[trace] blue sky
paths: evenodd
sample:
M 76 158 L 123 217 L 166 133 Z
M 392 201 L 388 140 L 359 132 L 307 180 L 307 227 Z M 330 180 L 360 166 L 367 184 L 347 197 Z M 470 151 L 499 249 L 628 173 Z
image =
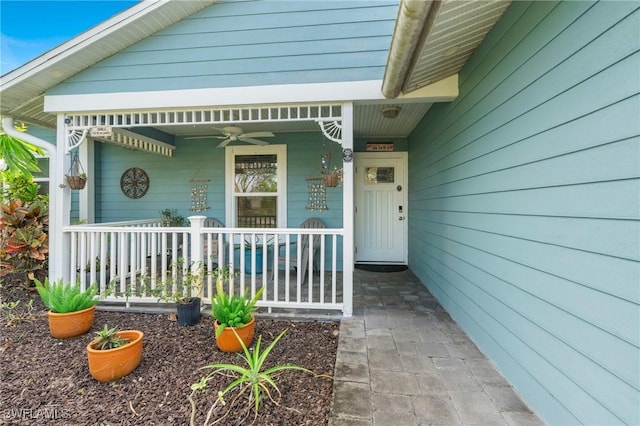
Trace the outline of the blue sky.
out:
M 96 0 L 70 1 L 50 0 L 35 1 L 28 0 L 0 0 L 0 76 L 24 64 L 51 49 L 133 5 L 138 1 L 110 0 L 112 1 Z

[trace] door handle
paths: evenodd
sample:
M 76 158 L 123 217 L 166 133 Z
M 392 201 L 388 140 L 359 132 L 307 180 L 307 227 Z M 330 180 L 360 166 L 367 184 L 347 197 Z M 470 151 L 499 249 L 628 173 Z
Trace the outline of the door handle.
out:
M 403 216 L 401 216 L 397 219 L 401 221 L 405 219 L 405 217 Z

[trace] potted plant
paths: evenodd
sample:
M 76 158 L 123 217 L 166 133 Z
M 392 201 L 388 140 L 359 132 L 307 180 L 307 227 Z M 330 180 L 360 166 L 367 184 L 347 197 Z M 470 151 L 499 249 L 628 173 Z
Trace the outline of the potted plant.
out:
M 98 381 L 103 382 L 108 382 L 120 379 L 135 370 L 141 361 L 142 352 L 143 332 L 136 330 L 127 330 L 119 331 L 116 327 L 110 328 L 105 324 L 102 330 L 96 333 L 97 337 L 89 343 L 86 348 L 90 374 Z
M 216 279 L 216 294 L 212 301 L 212 315 L 215 319 L 214 324 L 216 343 L 219 349 L 225 352 L 239 352 L 242 348 L 241 339 L 245 346 L 249 346 L 253 340 L 255 332 L 255 318 L 252 313 L 257 309 L 256 304 L 263 292 L 264 287 L 261 287 L 256 293 L 253 298 L 250 299 L 246 290 L 243 295 L 233 293 L 231 289 L 229 295 L 223 290 L 223 282 L 228 281 L 232 274 L 228 267 L 218 267 L 213 272 Z
M 51 284 L 46 277 L 44 283 L 35 279 L 36 288 L 45 306 L 49 309 L 48 316 L 50 333 L 54 338 L 63 339 L 71 338 L 84 334 L 89 331 L 93 324 L 98 291 L 96 287 L 92 286 L 82 291 L 79 283 L 74 285 L 60 281 Z
M 202 290 L 204 281 L 204 272 L 200 265 L 186 269 L 182 268 L 184 260 L 181 257 L 178 262 L 178 268 L 185 271 L 180 281 L 178 286 L 174 289 L 171 281 L 165 281 L 152 290 L 152 294 L 158 296 L 160 300 L 167 302 L 172 302 L 176 304 L 177 318 L 178 324 L 184 326 L 192 326 L 198 323 L 201 316 L 201 301 L 200 294 Z
M 166 227 L 179 227 L 184 226 L 186 219 L 182 216 L 178 215 L 176 209 L 164 209 L 159 212 L 161 216 L 161 226 Z
M 79 190 L 84 189 L 85 186 L 87 181 L 87 177 L 85 173 L 80 173 L 77 175 L 66 175 L 66 179 L 68 184 L 71 189 L 75 190 Z

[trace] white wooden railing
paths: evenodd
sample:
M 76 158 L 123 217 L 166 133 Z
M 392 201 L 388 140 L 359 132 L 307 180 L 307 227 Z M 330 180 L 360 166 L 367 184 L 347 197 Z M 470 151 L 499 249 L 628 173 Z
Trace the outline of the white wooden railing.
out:
M 342 229 L 328 228 L 313 229 L 299 228 L 278 229 L 268 228 L 215 228 L 203 227 L 203 217 L 191 217 L 191 227 L 160 227 L 160 220 L 152 220 L 68 226 L 64 230 L 70 237 L 69 275 L 72 282 L 79 282 L 83 288 L 96 283 L 104 301 L 123 303 L 127 306 L 139 303 L 158 303 L 158 297 L 155 291 L 159 288 L 169 288 L 170 292 L 180 292 L 181 282 L 191 271 L 201 267 L 208 272 L 221 265 L 228 265 L 235 276 L 225 284 L 225 291 L 255 294 L 260 287 L 266 288 L 258 305 L 271 312 L 275 309 L 314 309 L 343 311 L 343 283 L 338 254 L 342 245 Z M 210 304 L 215 292 L 215 280 L 211 274 L 205 274 L 203 290 L 200 295 L 204 304 Z M 305 258 L 303 249 L 298 250 L 298 245 L 312 247 Z

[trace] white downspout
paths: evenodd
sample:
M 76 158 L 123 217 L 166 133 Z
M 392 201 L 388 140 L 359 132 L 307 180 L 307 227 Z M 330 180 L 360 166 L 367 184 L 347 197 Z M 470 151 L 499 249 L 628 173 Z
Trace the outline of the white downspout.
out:
M 49 167 L 49 268 L 48 275 L 50 279 L 57 279 L 62 276 L 62 270 L 58 270 L 58 258 L 61 258 L 62 251 L 55 248 L 60 245 L 60 241 L 62 237 L 62 228 L 63 224 L 58 219 L 59 201 L 56 192 L 61 190 L 58 185 L 61 181 L 62 177 L 57 175 L 56 168 L 58 154 L 56 145 L 27 133 L 17 131 L 14 127 L 14 120 L 10 117 L 2 117 L 2 124 L 3 129 L 7 135 L 24 141 L 46 151 L 49 157 L 50 166 Z

